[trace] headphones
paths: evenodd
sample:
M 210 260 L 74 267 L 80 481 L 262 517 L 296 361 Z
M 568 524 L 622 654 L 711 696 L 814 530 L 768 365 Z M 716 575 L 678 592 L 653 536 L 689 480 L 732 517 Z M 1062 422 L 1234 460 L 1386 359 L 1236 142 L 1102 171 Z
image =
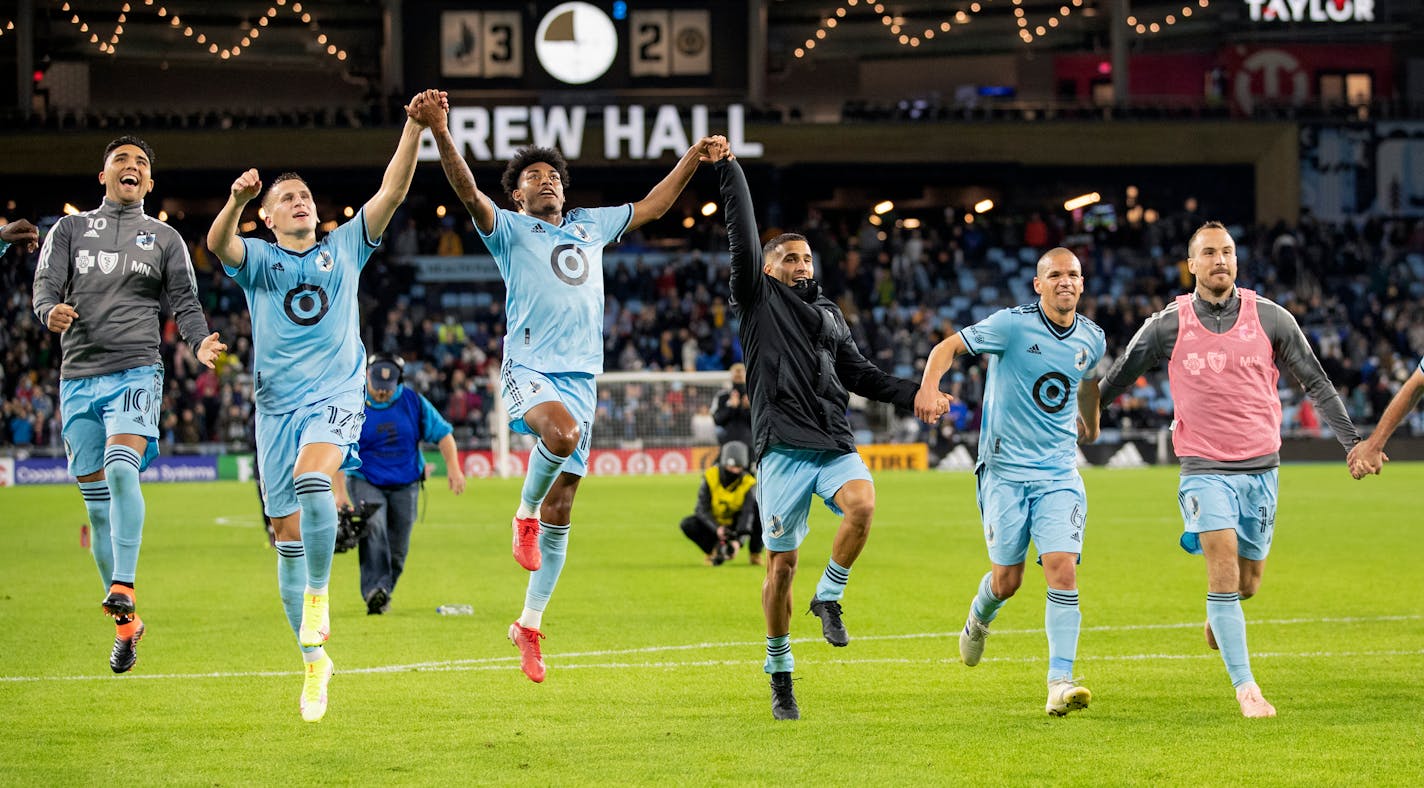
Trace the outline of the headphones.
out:
M 380 353 L 376 353 L 371 355 L 368 359 L 367 366 L 368 374 L 371 367 L 380 362 L 386 362 L 395 365 L 398 371 L 396 383 L 400 385 L 403 381 L 403 375 L 405 363 L 404 359 L 398 354 Z

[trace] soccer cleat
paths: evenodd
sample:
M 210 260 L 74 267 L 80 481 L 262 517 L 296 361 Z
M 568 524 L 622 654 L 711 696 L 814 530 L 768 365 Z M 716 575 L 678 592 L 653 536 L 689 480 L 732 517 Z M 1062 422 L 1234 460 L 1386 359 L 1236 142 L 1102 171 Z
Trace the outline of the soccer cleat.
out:
M 830 644 L 837 647 L 843 647 L 849 644 L 849 636 L 842 622 L 842 609 L 840 603 L 835 600 L 827 600 L 813 599 L 808 612 L 817 616 L 821 619 L 824 639 Z
M 1049 683 L 1048 697 L 1046 707 L 1047 714 L 1054 716 L 1065 716 L 1070 712 L 1086 708 L 1091 698 L 1091 693 L 1087 688 L 1079 686 L 1074 680 L 1060 679 Z
M 542 658 L 539 640 L 545 637 L 538 629 L 524 627 L 515 622 L 510 627 L 508 636 L 512 643 L 519 649 L 521 656 L 521 669 L 530 680 L 536 683 L 540 683 L 544 680 L 546 672 L 545 664 Z
M 389 595 L 384 588 L 376 588 L 366 597 L 367 611 L 367 615 L 379 615 L 385 612 L 389 605 Z
M 971 611 L 959 636 L 959 648 L 961 659 L 964 665 L 972 667 L 978 664 L 981 660 L 989 630 L 988 623 L 980 621 Z
M 1212 630 L 1209 621 L 1204 624 L 1204 634 L 1206 643 L 1211 650 L 1219 650 L 1219 647 Z
M 1258 685 L 1253 681 L 1241 685 L 1236 691 L 1236 697 L 1244 717 L 1249 718 L 1263 718 L 1276 716 L 1276 709 L 1264 698 Z
M 790 672 L 778 672 L 772 674 L 770 682 L 771 692 L 771 705 L 773 718 L 777 720 L 800 720 L 799 709 L 794 694 L 792 677 Z
M 334 673 L 334 664 L 328 656 L 324 655 L 320 659 L 305 664 L 305 676 L 300 701 L 301 715 L 304 721 L 313 723 L 320 722 L 326 713 L 328 702 L 328 688 L 330 680 Z
M 512 521 L 513 539 L 512 551 L 515 559 L 523 568 L 529 571 L 537 571 L 542 563 L 538 540 L 540 530 L 538 518 L 531 518 L 521 519 L 516 516 Z
M 105 614 L 113 618 L 130 617 L 134 615 L 135 609 L 135 594 L 132 588 L 112 583 L 108 594 L 101 604 Z
M 116 635 L 110 658 L 110 666 L 113 672 L 117 674 L 128 672 L 136 662 L 137 656 L 136 649 L 145 632 L 145 627 L 141 619 L 135 617 L 129 622 L 116 625 Z
M 329 611 L 329 594 L 318 594 L 304 593 L 303 600 L 302 620 L 299 630 L 299 644 L 304 647 L 318 647 L 326 643 L 330 634 Z

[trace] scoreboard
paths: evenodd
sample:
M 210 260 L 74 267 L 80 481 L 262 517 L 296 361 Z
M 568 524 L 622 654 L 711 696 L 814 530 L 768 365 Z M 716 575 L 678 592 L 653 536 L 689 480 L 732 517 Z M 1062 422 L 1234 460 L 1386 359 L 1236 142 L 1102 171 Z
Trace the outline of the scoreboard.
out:
M 473 96 L 482 93 L 511 96 L 592 90 L 610 98 L 656 96 L 701 99 L 716 97 L 741 98 L 747 94 L 749 78 L 748 36 L 751 29 L 750 0 L 437 0 L 405 4 L 403 12 L 405 80 L 407 85 L 437 85 L 457 95 Z

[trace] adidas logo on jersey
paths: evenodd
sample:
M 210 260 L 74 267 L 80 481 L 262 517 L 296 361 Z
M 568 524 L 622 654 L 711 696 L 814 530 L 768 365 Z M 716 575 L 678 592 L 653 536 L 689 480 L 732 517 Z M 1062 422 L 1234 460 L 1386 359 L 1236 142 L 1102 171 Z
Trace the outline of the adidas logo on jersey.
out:
M 280 262 L 277 262 L 272 265 L 271 270 L 278 272 L 283 272 L 284 268 Z
M 547 233 L 541 225 L 536 224 L 532 228 L 531 232 L 541 234 Z
M 1035 343 L 1027 350 L 1028 353 L 1042 355 L 1039 346 Z

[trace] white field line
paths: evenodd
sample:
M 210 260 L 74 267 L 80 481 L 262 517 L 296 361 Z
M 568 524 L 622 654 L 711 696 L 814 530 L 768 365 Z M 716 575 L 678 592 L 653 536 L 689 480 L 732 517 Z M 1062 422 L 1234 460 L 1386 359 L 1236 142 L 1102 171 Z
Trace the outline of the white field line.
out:
M 655 662 L 614 662 L 567 664 L 563 660 L 591 657 L 609 657 L 728 648 L 762 648 L 763 642 L 704 642 L 691 644 L 653 646 L 625 649 L 572 652 L 544 656 L 559 669 L 599 668 L 610 669 L 746 666 L 749 659 Z M 461 671 L 506 670 L 520 658 L 516 655 L 499 657 L 430 661 L 358 668 L 341 668 L 341 674 L 377 674 L 416 671 Z M 1267 619 L 1247 622 L 1252 626 L 1319 624 L 1361 624 L 1424 620 L 1422 615 L 1391 615 L 1387 616 Z M 203 673 L 161 674 L 130 674 L 121 680 L 157 680 L 215 678 L 257 678 L 295 675 L 301 671 L 218 671 Z M 1345 652 L 1278 652 L 1252 653 L 1252 658 L 1322 658 L 1419 655 L 1424 649 Z M 956 664 L 960 660 L 949 658 L 918 658 L 817 659 L 802 656 L 801 661 L 810 664 Z M 1115 661 L 1219 659 L 1217 652 L 1198 654 L 1160 654 L 1096 655 L 1085 657 L 1085 661 Z M 0 683 L 114 680 L 109 674 L 62 676 L 0 676 Z M 1171 624 L 1102 626 L 1083 628 L 1084 632 L 1104 632 L 1200 628 L 1201 621 Z M 950 632 L 861 636 L 854 638 L 857 642 L 949 638 L 958 637 L 958 631 Z M 1043 661 L 1042 655 L 1030 657 L 1008 657 L 988 658 L 983 661 L 1009 663 Z M 1045 630 L 1039 629 L 994 630 L 995 635 L 1039 634 Z M 792 643 L 819 643 L 820 637 L 795 638 Z

